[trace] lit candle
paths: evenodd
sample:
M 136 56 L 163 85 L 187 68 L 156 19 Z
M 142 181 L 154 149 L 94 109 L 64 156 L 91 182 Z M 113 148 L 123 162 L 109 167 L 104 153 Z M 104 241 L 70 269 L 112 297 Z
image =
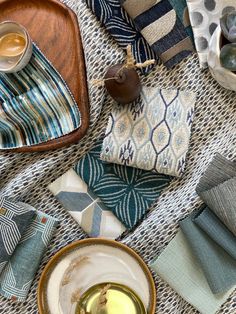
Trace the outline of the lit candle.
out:
M 93 286 L 86 291 L 81 297 L 78 303 L 76 310 L 76 314 L 139 314 L 145 314 L 147 313 L 143 304 L 141 300 L 137 294 L 132 290 L 128 287 L 124 285 L 116 283 L 101 283 Z
M 18 56 L 23 53 L 26 46 L 26 40 L 22 35 L 15 33 L 10 33 L 3 35 L 0 39 L 0 56 L 7 57 L 14 57 Z

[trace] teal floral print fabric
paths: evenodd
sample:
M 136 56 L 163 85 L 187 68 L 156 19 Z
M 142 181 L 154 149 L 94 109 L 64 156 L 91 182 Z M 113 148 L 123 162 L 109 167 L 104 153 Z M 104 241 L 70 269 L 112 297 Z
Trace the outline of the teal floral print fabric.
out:
M 32 57 L 27 67 L 16 73 L 0 73 L 0 108 L 1 112 L 0 119 L 0 149 L 16 148 L 34 145 L 46 142 L 63 136 L 79 128 L 81 124 L 81 117 L 78 106 L 65 82 L 61 76 L 53 66 L 46 58 L 38 48 L 34 44 Z
M 34 210 L 35 212 L 35 217 L 22 236 L 22 237 L 8 263 L 1 274 L 0 279 L 0 294 L 9 299 L 16 301 L 24 302 L 26 299 L 33 280 L 43 256 L 46 251 L 58 223 L 59 222 L 52 217 L 34 209 L 34 208 L 27 204 L 21 203 L 16 203 L 20 206 L 22 206 L 29 210 Z
M 89 153 L 86 154 L 75 166 L 75 170 L 80 177 L 86 182 L 92 192 L 94 192 L 101 200 L 117 217 L 128 229 L 133 228 L 143 217 L 147 211 L 159 196 L 162 190 L 167 187 L 171 179 L 169 176 L 163 175 L 129 167 L 105 162 L 99 159 L 102 145 L 102 140 L 99 140 Z
M 136 102 L 129 105 L 122 106 L 117 104 L 111 112 L 102 148 L 101 159 L 105 161 L 124 165 L 174 176 L 181 176 L 184 172 L 186 160 L 186 156 L 189 144 L 194 113 L 194 107 L 196 99 L 196 94 L 192 92 L 164 89 L 143 87 L 140 99 Z

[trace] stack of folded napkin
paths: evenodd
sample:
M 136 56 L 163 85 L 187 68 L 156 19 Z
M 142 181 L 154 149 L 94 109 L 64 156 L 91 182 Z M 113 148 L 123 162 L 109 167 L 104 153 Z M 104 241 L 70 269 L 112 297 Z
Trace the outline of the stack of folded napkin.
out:
M 137 225 L 158 198 L 163 189 L 167 187 L 171 180 L 171 176 L 181 176 L 184 171 L 190 138 L 194 112 L 194 106 L 196 99 L 195 93 L 183 91 L 143 87 L 140 99 L 129 105 L 116 105 L 112 109 L 104 138 L 98 140 L 94 147 L 69 171 L 50 185 L 49 189 L 80 225 L 90 236 L 117 238 L 127 229 L 131 229 Z
M 1 197 L 0 202 L 0 295 L 13 300 L 22 301 L 22 303 L 26 299 L 32 282 L 37 271 L 42 258 L 52 237 L 58 222 L 53 218 L 41 212 L 37 211 L 32 207 L 24 203 L 15 203 Z
M 203 314 L 212 314 L 216 312 L 220 306 L 224 303 L 236 286 L 236 234 L 235 230 L 236 220 L 236 164 L 217 154 L 201 179 L 197 187 L 197 192 L 207 205 L 202 206 L 180 222 L 180 230 L 177 235 L 170 243 L 161 255 L 152 262 L 152 268 L 178 292 L 184 299 L 190 303 Z

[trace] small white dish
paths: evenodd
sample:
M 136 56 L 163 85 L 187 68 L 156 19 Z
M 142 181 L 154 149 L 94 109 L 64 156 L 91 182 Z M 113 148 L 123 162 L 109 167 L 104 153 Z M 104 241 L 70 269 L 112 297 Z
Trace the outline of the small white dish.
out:
M 208 63 L 209 69 L 214 79 L 223 87 L 230 90 L 236 91 L 236 74 L 233 72 L 223 67 L 222 66 L 220 60 L 220 53 L 222 41 L 222 33 L 220 25 L 219 25 L 214 32 L 212 36 L 209 44 Z
M 25 39 L 25 46 L 21 53 L 17 55 L 13 56 L 1 55 L 0 53 L 0 72 L 11 73 L 17 72 L 23 69 L 28 63 L 29 62 L 32 55 L 32 50 L 33 48 L 32 41 L 26 29 L 21 25 L 15 22 L 9 21 L 5 21 L 1 23 L 0 24 L 0 40 L 8 34 L 9 34 L 13 33 L 18 34 Z

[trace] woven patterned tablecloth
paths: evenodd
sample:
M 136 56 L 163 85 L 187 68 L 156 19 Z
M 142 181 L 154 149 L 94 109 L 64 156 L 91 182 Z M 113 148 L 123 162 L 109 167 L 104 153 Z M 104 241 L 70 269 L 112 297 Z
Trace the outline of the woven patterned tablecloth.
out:
M 24 304 L 17 304 L 0 297 L 0 313 L 9 314 L 38 314 L 36 298 L 37 283 L 42 270 L 52 255 L 67 244 L 86 236 L 66 211 L 58 203 L 47 189 L 47 185 L 65 172 L 89 149 L 103 129 L 112 103 L 102 87 L 95 87 L 91 85 L 91 79 L 102 78 L 107 68 L 111 65 L 123 60 L 124 55 L 115 42 L 99 24 L 84 3 L 80 0 L 69 0 L 65 1 L 78 15 L 83 41 L 87 67 L 91 106 L 91 126 L 88 134 L 79 144 L 52 152 L 28 154 L 16 154 L 8 152 L 0 152 L 0 167 L 1 179 L 0 184 L 1 194 L 19 200 L 27 202 L 39 209 L 61 220 L 60 226 L 43 260 L 34 282 L 27 300 Z M 215 153 L 218 152 L 232 160 L 236 157 L 236 94 L 220 87 L 211 77 L 208 70 L 201 71 L 196 53 L 195 54 L 184 61 L 173 69 L 168 71 L 162 66 L 157 67 L 153 72 L 143 79 L 143 83 L 148 86 L 173 87 L 187 88 L 199 92 L 190 146 L 187 158 L 187 170 L 182 178 L 173 180 L 168 189 L 164 192 L 153 210 L 139 227 L 125 237 L 122 241 L 134 249 L 148 262 L 164 248 L 177 232 L 177 223 L 179 219 L 185 217 L 200 201 L 195 192 L 197 182 Z M 155 276 L 158 294 L 156 314 L 193 314 L 198 313 L 171 289 L 167 284 Z M 236 313 L 236 292 L 220 310 L 221 314 L 231 314 Z

